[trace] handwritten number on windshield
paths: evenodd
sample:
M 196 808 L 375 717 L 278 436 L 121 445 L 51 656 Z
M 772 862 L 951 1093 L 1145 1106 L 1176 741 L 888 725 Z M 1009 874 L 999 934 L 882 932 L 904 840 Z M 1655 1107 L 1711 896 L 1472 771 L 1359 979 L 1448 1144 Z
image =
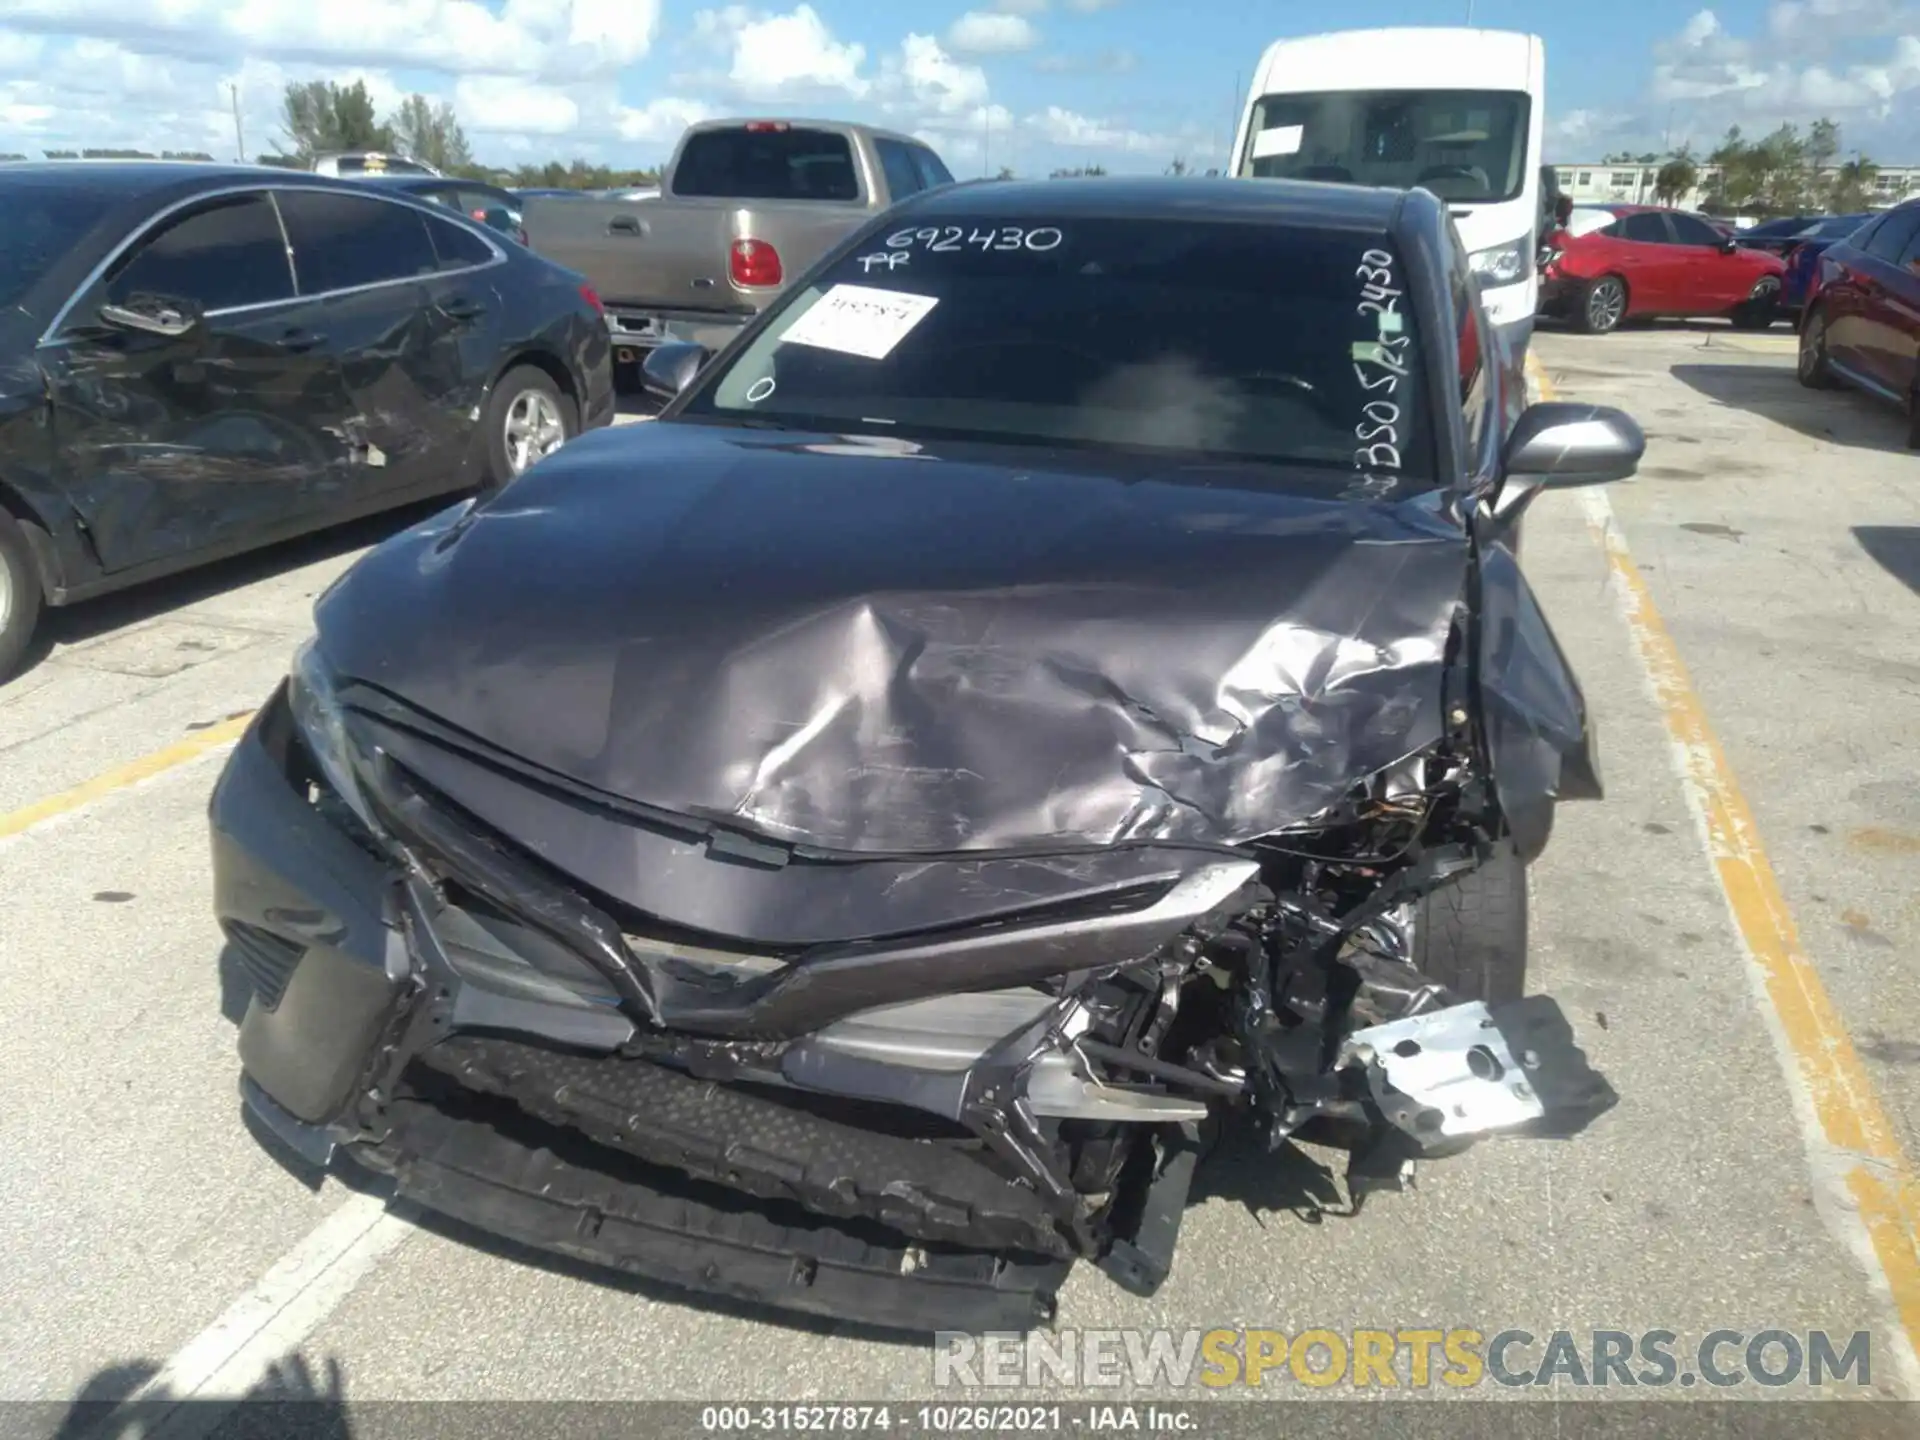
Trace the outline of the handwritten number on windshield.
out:
M 934 253 L 952 253 L 969 247 L 983 251 L 1043 253 L 1057 248 L 1064 240 L 1063 232 L 1053 227 L 1024 228 L 1017 226 L 988 227 L 935 226 L 896 232 L 886 238 L 885 243 L 889 250 L 899 251 L 918 246 Z
M 1402 466 L 1398 426 L 1403 412 L 1396 397 L 1400 379 L 1407 375 L 1408 341 L 1396 303 L 1401 291 L 1394 275 L 1394 257 L 1384 250 L 1370 249 L 1364 252 L 1354 277 L 1363 283 L 1355 314 L 1375 317 L 1376 338 L 1355 346 L 1354 370 L 1357 382 L 1369 398 L 1362 404 L 1362 417 L 1353 430 L 1360 447 L 1355 452 L 1355 466 L 1363 470 L 1397 472 Z

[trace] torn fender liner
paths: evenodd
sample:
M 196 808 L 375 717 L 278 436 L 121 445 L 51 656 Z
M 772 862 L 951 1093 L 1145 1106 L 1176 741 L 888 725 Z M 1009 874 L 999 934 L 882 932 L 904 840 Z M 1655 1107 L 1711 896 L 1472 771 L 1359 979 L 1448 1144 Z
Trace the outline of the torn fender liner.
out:
M 623 444 L 567 446 L 501 498 L 449 527 L 419 527 L 376 548 L 317 607 L 328 661 L 343 679 L 371 684 L 494 748 L 597 793 L 841 854 L 945 854 L 1144 842 L 1239 843 L 1324 810 L 1359 780 L 1440 739 L 1450 704 L 1448 647 L 1469 586 L 1471 545 L 1446 493 L 1390 504 L 1343 500 L 1326 472 L 928 444 L 912 456 L 850 441 L 823 455 L 805 437 L 667 423 Z M 1569 684 L 1554 648 L 1522 647 L 1498 676 L 1525 699 Z
M 420 1062 L 473 1090 L 506 1098 L 540 1121 L 576 1129 L 597 1143 L 768 1199 L 793 1201 L 830 1217 L 866 1217 L 919 1239 L 1066 1256 L 1071 1250 L 1036 1192 L 1011 1183 L 963 1149 L 843 1124 L 721 1084 L 633 1058 L 576 1056 L 502 1038 L 459 1035 L 424 1051 Z
M 743 1197 L 717 1188 L 690 1186 L 662 1173 L 657 1185 L 639 1175 L 611 1175 L 502 1135 L 484 1123 L 454 1117 L 404 1100 L 391 1108 L 399 1148 L 362 1155 L 374 1167 L 394 1175 L 398 1197 L 509 1240 L 694 1290 L 881 1327 L 909 1330 L 1024 1331 L 1048 1322 L 1072 1262 L 924 1245 L 799 1214 L 791 1217 L 740 1203 Z

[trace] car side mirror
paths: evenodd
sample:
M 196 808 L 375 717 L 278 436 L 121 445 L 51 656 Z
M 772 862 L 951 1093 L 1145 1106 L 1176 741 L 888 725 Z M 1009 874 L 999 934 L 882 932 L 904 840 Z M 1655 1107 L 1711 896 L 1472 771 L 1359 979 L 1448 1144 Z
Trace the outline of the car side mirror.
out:
M 147 295 L 134 295 L 121 304 L 103 304 L 96 314 L 103 323 L 113 328 L 171 338 L 183 337 L 197 327 L 203 318 L 199 307 L 190 301 Z
M 642 363 L 642 386 L 648 394 L 663 400 L 671 400 L 689 386 L 709 357 L 709 352 L 705 346 L 690 342 L 673 342 L 654 347 Z
M 1737 238 L 1732 236 L 1726 236 L 1721 241 L 1719 247 L 1722 253 L 1731 255 L 1737 253 L 1740 248 Z
M 1528 482 L 1542 488 L 1567 488 L 1605 483 L 1633 476 L 1645 452 L 1645 435 L 1631 416 L 1613 407 L 1567 402 L 1542 402 L 1528 406 L 1517 419 L 1504 448 L 1505 483 Z

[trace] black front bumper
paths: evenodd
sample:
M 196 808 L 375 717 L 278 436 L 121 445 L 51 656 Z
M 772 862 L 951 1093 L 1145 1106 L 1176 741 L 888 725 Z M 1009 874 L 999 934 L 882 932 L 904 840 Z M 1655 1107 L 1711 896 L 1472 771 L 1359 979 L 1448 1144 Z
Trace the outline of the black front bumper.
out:
M 543 1038 L 574 1080 L 633 1031 L 616 1006 L 585 1009 L 501 996 L 464 981 L 408 908 L 401 874 L 310 803 L 284 697 L 276 695 L 237 745 L 215 789 L 210 808 L 217 916 L 253 993 L 239 1031 L 243 1097 L 260 1121 L 309 1161 L 350 1164 L 391 1177 L 396 1195 L 505 1239 L 558 1255 L 734 1299 L 895 1329 L 1023 1329 L 1047 1322 L 1072 1260 L 1016 1248 L 988 1250 L 918 1238 L 857 1215 L 831 1216 L 762 1188 L 758 1195 L 725 1183 L 725 1153 L 711 1166 L 668 1167 L 597 1141 L 588 1125 L 544 1122 L 527 1095 L 476 1088 L 470 1074 L 449 1088 L 400 1084 L 400 1059 L 445 1045 L 440 1077 L 458 1073 L 469 1034 L 502 1030 Z M 767 1141 L 761 1158 L 773 1174 L 794 1164 Z

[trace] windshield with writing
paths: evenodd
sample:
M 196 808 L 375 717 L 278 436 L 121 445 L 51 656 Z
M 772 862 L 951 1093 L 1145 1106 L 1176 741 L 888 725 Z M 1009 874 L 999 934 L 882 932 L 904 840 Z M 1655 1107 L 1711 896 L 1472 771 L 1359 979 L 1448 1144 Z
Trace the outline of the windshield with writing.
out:
M 1525 187 L 1529 100 L 1523 92 L 1446 90 L 1382 90 L 1289 94 L 1264 97 L 1255 107 L 1238 173 L 1242 178 L 1287 178 L 1401 188 L 1420 187 L 1451 203 L 1492 203 L 1515 199 Z
M 945 438 L 1288 463 L 1326 471 L 1329 485 L 1388 495 L 1434 484 L 1416 332 L 1400 258 L 1383 236 L 1192 220 L 1054 219 L 1037 216 L 910 226 L 886 233 L 783 302 L 768 328 L 690 399 L 684 415 L 914 439 Z

